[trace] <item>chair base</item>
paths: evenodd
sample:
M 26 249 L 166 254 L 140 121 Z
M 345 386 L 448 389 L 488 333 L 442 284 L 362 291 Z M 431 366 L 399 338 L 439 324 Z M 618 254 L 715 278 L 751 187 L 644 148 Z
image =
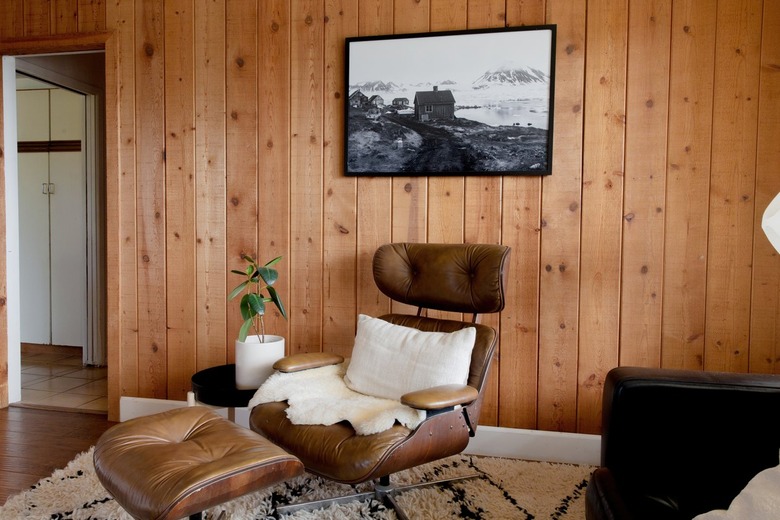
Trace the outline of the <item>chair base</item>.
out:
M 373 499 L 382 502 L 385 506 L 393 509 L 399 520 L 409 520 L 409 516 L 405 513 L 399 503 L 395 500 L 395 496 L 410 490 L 417 489 L 481 477 L 481 474 L 477 473 L 459 477 L 403 486 L 395 486 L 390 483 L 389 477 L 382 477 L 372 491 L 319 500 L 281 506 L 277 506 L 276 510 L 277 516 L 292 513 L 303 510 L 309 511 L 341 504 L 364 501 Z

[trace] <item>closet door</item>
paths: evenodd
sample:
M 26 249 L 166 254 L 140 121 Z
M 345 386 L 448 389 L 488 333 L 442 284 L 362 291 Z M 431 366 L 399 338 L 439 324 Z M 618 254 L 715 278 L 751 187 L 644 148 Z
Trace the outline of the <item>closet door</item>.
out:
M 49 215 L 49 197 L 42 192 L 49 186 L 49 153 L 19 153 L 18 158 L 18 172 L 20 239 L 21 342 L 49 344 L 51 336 L 50 313 Z M 49 98 L 47 90 L 19 91 L 17 97 L 18 112 L 25 116 L 18 119 L 18 141 L 49 141 Z
M 86 223 L 86 182 L 84 142 L 85 126 L 85 96 L 62 89 L 50 90 L 51 136 L 52 141 L 77 141 L 81 143 L 79 151 L 50 152 L 49 178 L 54 190 L 50 198 L 51 307 L 52 343 L 56 345 L 77 346 L 86 347 L 87 276 Z
M 85 347 L 87 343 L 87 279 L 85 135 L 85 97 L 63 89 L 17 91 L 19 141 L 32 141 L 57 150 L 73 148 L 79 151 L 24 152 L 19 154 L 21 326 L 21 341 L 32 343 Z

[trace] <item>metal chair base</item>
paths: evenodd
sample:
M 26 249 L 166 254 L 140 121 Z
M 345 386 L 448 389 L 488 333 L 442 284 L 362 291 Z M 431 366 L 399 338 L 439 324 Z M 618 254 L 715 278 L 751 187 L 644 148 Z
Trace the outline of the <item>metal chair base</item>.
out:
M 373 491 L 348 495 L 344 496 L 281 506 L 276 507 L 276 516 L 288 514 L 303 510 L 309 511 L 329 507 L 333 505 L 350 503 L 356 501 L 360 502 L 372 499 L 382 502 L 385 506 L 394 510 L 399 520 L 409 520 L 409 518 L 395 499 L 395 496 L 410 490 L 439 485 L 445 483 L 455 482 L 480 477 L 479 473 L 459 477 L 403 486 L 395 486 L 390 483 L 389 477 L 382 477 L 375 486 Z

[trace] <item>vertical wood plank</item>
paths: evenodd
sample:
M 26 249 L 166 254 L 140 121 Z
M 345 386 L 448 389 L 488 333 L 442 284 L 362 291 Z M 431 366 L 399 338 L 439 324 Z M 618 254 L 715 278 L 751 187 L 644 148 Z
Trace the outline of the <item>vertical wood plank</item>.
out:
M 663 256 L 657 253 L 663 250 L 664 238 L 666 153 L 668 114 L 669 69 L 671 18 L 671 0 L 657 0 L 632 5 L 628 22 L 629 27 L 626 114 L 626 154 L 623 225 L 623 257 L 621 290 L 620 365 L 660 367 L 663 266 Z M 654 67 L 648 67 L 647 62 L 652 62 Z
M 33 36 L 46 36 L 51 34 L 51 21 L 50 0 L 24 0 L 24 36 L 30 37 Z
M 705 335 L 705 370 L 747 372 L 749 357 L 750 306 L 753 250 L 754 194 L 756 179 L 756 159 L 762 0 L 742 0 L 718 3 L 715 57 L 715 76 L 718 80 L 714 88 L 712 134 L 712 159 L 708 253 L 706 330 Z
M 377 317 L 390 311 L 390 300 L 377 289 L 373 279 L 372 262 L 374 253 L 379 246 L 392 240 L 392 216 L 393 210 L 392 179 L 388 177 L 360 177 L 357 182 L 357 214 L 359 218 L 357 225 L 358 234 L 357 241 L 357 307 L 359 312 Z M 393 3 L 381 0 L 358 0 L 358 35 L 364 36 L 393 33 Z
M 3 8 L 0 12 L 0 32 L 5 38 L 18 37 L 24 36 L 24 30 L 25 26 L 24 17 L 24 0 L 8 0 L 3 3 Z
M 538 428 L 547 430 L 576 431 L 576 413 L 579 324 L 580 239 L 582 212 L 582 146 L 584 131 L 584 101 L 586 1 L 550 0 L 547 9 L 547 22 L 557 24 L 553 159 L 553 174 L 543 180 L 539 293 L 540 297 L 539 322 Z
M 231 269 L 243 270 L 246 264 L 242 259 L 242 254 L 248 254 L 262 264 L 273 259 L 257 247 L 258 233 L 258 83 L 257 25 L 259 21 L 256 2 L 252 0 L 227 1 L 227 13 L 226 112 L 226 142 L 227 200 L 226 209 L 227 293 L 241 281 L 241 277 L 231 273 Z M 229 363 L 234 361 L 234 345 L 242 322 L 238 298 L 227 303 L 227 334 L 226 341 Z M 266 332 L 276 334 L 275 329 L 268 327 Z M 268 306 L 266 310 L 270 315 L 272 307 Z
M 479 211 L 485 221 L 477 231 L 480 241 L 497 240 L 512 248 L 511 266 L 507 288 L 507 306 L 500 316 L 488 317 L 500 331 L 500 344 L 497 368 L 491 378 L 499 392 L 498 405 L 499 426 L 535 428 L 537 420 L 537 405 L 539 282 L 541 201 L 542 177 L 533 176 L 505 176 L 500 184 L 487 178 L 482 185 L 474 186 L 476 192 L 483 191 L 483 198 Z M 545 0 L 524 2 L 522 6 L 508 4 L 506 14 L 495 4 L 486 6 L 483 17 L 485 26 L 494 26 L 505 19 L 508 26 L 542 24 L 545 20 Z M 494 227 L 501 230 L 499 236 L 493 236 L 487 231 Z M 501 197 L 497 203 L 488 194 Z M 510 378 L 500 376 L 512 373 Z
M 433 176 L 428 179 L 428 189 L 427 220 L 428 224 L 427 241 L 435 243 L 462 243 L 464 239 L 464 217 L 465 177 L 451 176 Z M 430 0 L 430 31 L 462 30 L 467 28 L 467 20 L 468 6 L 467 0 L 448 1 L 444 0 Z M 446 317 L 447 313 L 430 313 L 431 316 Z
M 323 350 L 350 357 L 354 342 L 356 323 L 356 279 L 357 215 L 356 210 L 357 180 L 344 176 L 344 150 L 342 144 L 344 136 L 344 104 L 348 96 L 344 83 L 344 38 L 357 34 L 357 0 L 326 0 L 325 6 L 324 61 L 325 66 L 324 83 L 324 113 L 323 146 L 324 194 L 323 269 Z
M 466 176 L 464 182 L 464 241 L 468 243 L 502 243 L 501 221 L 502 217 L 502 178 L 494 176 Z M 480 420 L 482 424 L 493 425 L 499 424 L 499 407 L 501 390 L 499 386 L 502 354 L 500 331 L 500 317 L 496 315 L 485 315 L 480 318 L 482 323 L 493 327 L 499 334 L 498 345 L 488 377 Z M 505 24 L 505 2 L 501 0 L 470 0 L 467 4 L 467 29 L 474 29 L 500 27 Z M 509 283 L 507 287 L 508 298 L 512 297 L 512 281 L 516 259 L 510 256 Z M 514 344 L 509 347 L 514 350 Z
M 687 0 L 673 2 L 670 77 L 666 222 L 664 254 L 664 293 L 662 328 L 662 367 L 674 368 L 701 369 L 703 365 L 707 254 L 708 206 L 714 61 L 715 10 L 712 2 L 704 0 Z
M 541 24 L 545 23 L 546 13 L 546 6 L 550 0 L 507 0 L 506 5 L 506 23 L 508 27 Z
M 118 395 L 139 396 L 138 369 L 138 329 L 139 325 L 137 275 L 136 175 L 135 64 L 135 2 L 125 2 L 120 4 L 111 3 L 107 7 L 107 18 L 114 29 L 113 43 L 117 62 L 113 68 L 107 62 L 106 73 L 114 75 L 116 110 L 117 121 L 106 120 L 107 145 L 113 141 L 119 146 L 116 152 L 117 176 L 107 178 L 107 211 L 115 208 L 114 219 L 108 218 L 107 233 L 118 241 L 115 264 L 119 268 L 116 283 L 116 307 L 120 316 L 108 316 L 108 344 L 118 344 L 116 363 L 109 356 L 109 386 L 118 385 Z M 111 305 L 112 290 L 109 286 L 109 309 Z M 111 326 L 115 318 L 118 326 L 114 330 Z M 110 342 L 114 334 L 116 343 Z
M 115 31 L 112 36 L 107 39 L 105 49 L 105 87 L 106 129 L 105 135 L 106 161 L 105 199 L 106 203 L 105 231 L 106 243 L 106 265 L 115 266 L 114 283 L 106 286 L 106 323 L 108 419 L 112 421 L 118 421 L 120 416 L 119 404 L 123 381 L 121 348 L 123 336 L 120 295 L 124 279 L 122 258 L 120 254 L 122 247 L 119 217 L 121 209 L 119 200 L 120 171 L 119 112 L 118 43 L 119 31 Z
M 143 131 L 138 133 L 136 141 L 137 179 L 137 191 L 136 208 L 138 251 L 138 308 L 140 317 L 138 329 L 139 396 L 144 397 L 167 398 L 167 364 L 165 271 L 166 267 L 165 242 L 165 207 L 164 132 L 164 51 L 163 2 L 151 2 L 136 3 L 136 47 L 135 74 L 138 104 L 136 114 L 136 122 Z
M 50 9 L 51 11 L 51 30 L 52 34 L 60 34 L 75 33 L 79 30 L 78 13 L 78 0 L 52 0 Z
M 259 2 L 259 63 L 258 108 L 259 157 L 258 186 L 258 254 L 267 259 L 283 256 L 281 263 L 277 265 L 280 275 L 276 287 L 290 312 L 293 300 L 291 289 L 290 204 L 290 56 L 291 27 L 290 22 L 290 3 L 285 0 Z M 277 311 L 266 316 L 266 327 L 287 338 L 286 344 L 287 352 L 290 353 L 289 322 L 281 318 Z
M 601 128 L 600 132 L 586 132 L 584 138 L 581 278 L 580 337 L 578 387 L 578 431 L 592 433 L 598 431 L 600 423 L 602 384 L 607 371 L 617 365 L 619 327 L 622 196 L 623 186 L 624 149 L 627 2 L 600 1 L 588 1 L 587 26 L 587 49 L 585 87 L 585 126 L 592 128 Z
M 195 150 L 194 131 L 195 125 L 194 102 L 194 59 L 192 51 L 194 43 L 194 9 L 191 0 L 168 0 L 165 4 L 166 43 L 165 48 L 165 145 L 166 167 L 165 173 L 166 211 L 166 267 L 167 295 L 196 295 L 195 228 Z M 174 297 L 167 299 L 167 328 L 168 362 L 171 368 L 168 379 L 168 399 L 184 400 L 191 387 L 191 375 L 197 371 L 195 346 L 196 342 L 196 299 L 191 297 Z
M 296 36 L 291 47 L 291 164 L 292 180 L 290 188 L 291 204 L 291 289 L 293 312 L 290 316 L 290 334 L 291 352 L 319 351 L 322 343 L 323 234 L 322 230 L 323 192 L 323 71 L 321 63 L 323 58 L 323 26 L 318 22 L 324 18 L 324 7 L 321 0 L 294 0 L 291 4 L 291 30 Z
M 106 6 L 104 0 L 78 0 L 78 32 L 94 32 L 106 30 Z
M 777 140 L 780 130 L 780 2 L 764 1 L 762 34 L 757 145 L 757 166 L 756 173 L 753 275 L 753 291 L 751 317 L 749 370 L 753 372 L 780 374 L 780 285 L 780 256 L 767 239 L 761 227 L 762 218 L 766 207 L 780 191 L 780 177 L 777 173 L 777 166 L 780 162 L 780 148 Z
M 427 221 L 428 177 L 392 177 L 392 242 L 411 242 L 416 243 L 427 242 Z M 398 0 L 393 3 L 394 34 L 403 34 L 423 32 L 429 31 L 430 9 L 430 0 Z M 391 302 L 392 311 L 398 313 L 416 312 L 416 308 L 396 302 Z
M 195 82 L 196 206 L 197 312 L 197 368 L 201 369 L 225 363 L 227 359 L 226 336 L 226 223 L 225 136 L 225 50 L 226 46 L 225 21 L 225 0 L 195 4 Z

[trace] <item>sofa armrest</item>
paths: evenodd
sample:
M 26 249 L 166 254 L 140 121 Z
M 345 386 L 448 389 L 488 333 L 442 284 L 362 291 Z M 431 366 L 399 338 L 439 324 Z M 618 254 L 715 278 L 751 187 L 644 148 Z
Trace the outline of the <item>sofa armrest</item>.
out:
M 613 476 L 609 468 L 602 467 L 597 469 L 593 473 L 586 489 L 586 516 L 589 519 L 608 520 L 634 520 L 635 517 L 629 512 L 616 484 Z
M 609 469 L 621 496 L 632 514 L 647 506 L 646 500 L 653 497 L 676 509 L 673 516 L 659 516 L 655 518 L 691 518 L 697 514 L 717 508 L 725 508 L 756 473 L 777 464 L 780 447 L 780 427 L 775 419 L 780 409 L 780 377 L 771 375 L 724 373 L 628 367 L 612 369 L 606 378 L 603 397 L 601 466 Z

